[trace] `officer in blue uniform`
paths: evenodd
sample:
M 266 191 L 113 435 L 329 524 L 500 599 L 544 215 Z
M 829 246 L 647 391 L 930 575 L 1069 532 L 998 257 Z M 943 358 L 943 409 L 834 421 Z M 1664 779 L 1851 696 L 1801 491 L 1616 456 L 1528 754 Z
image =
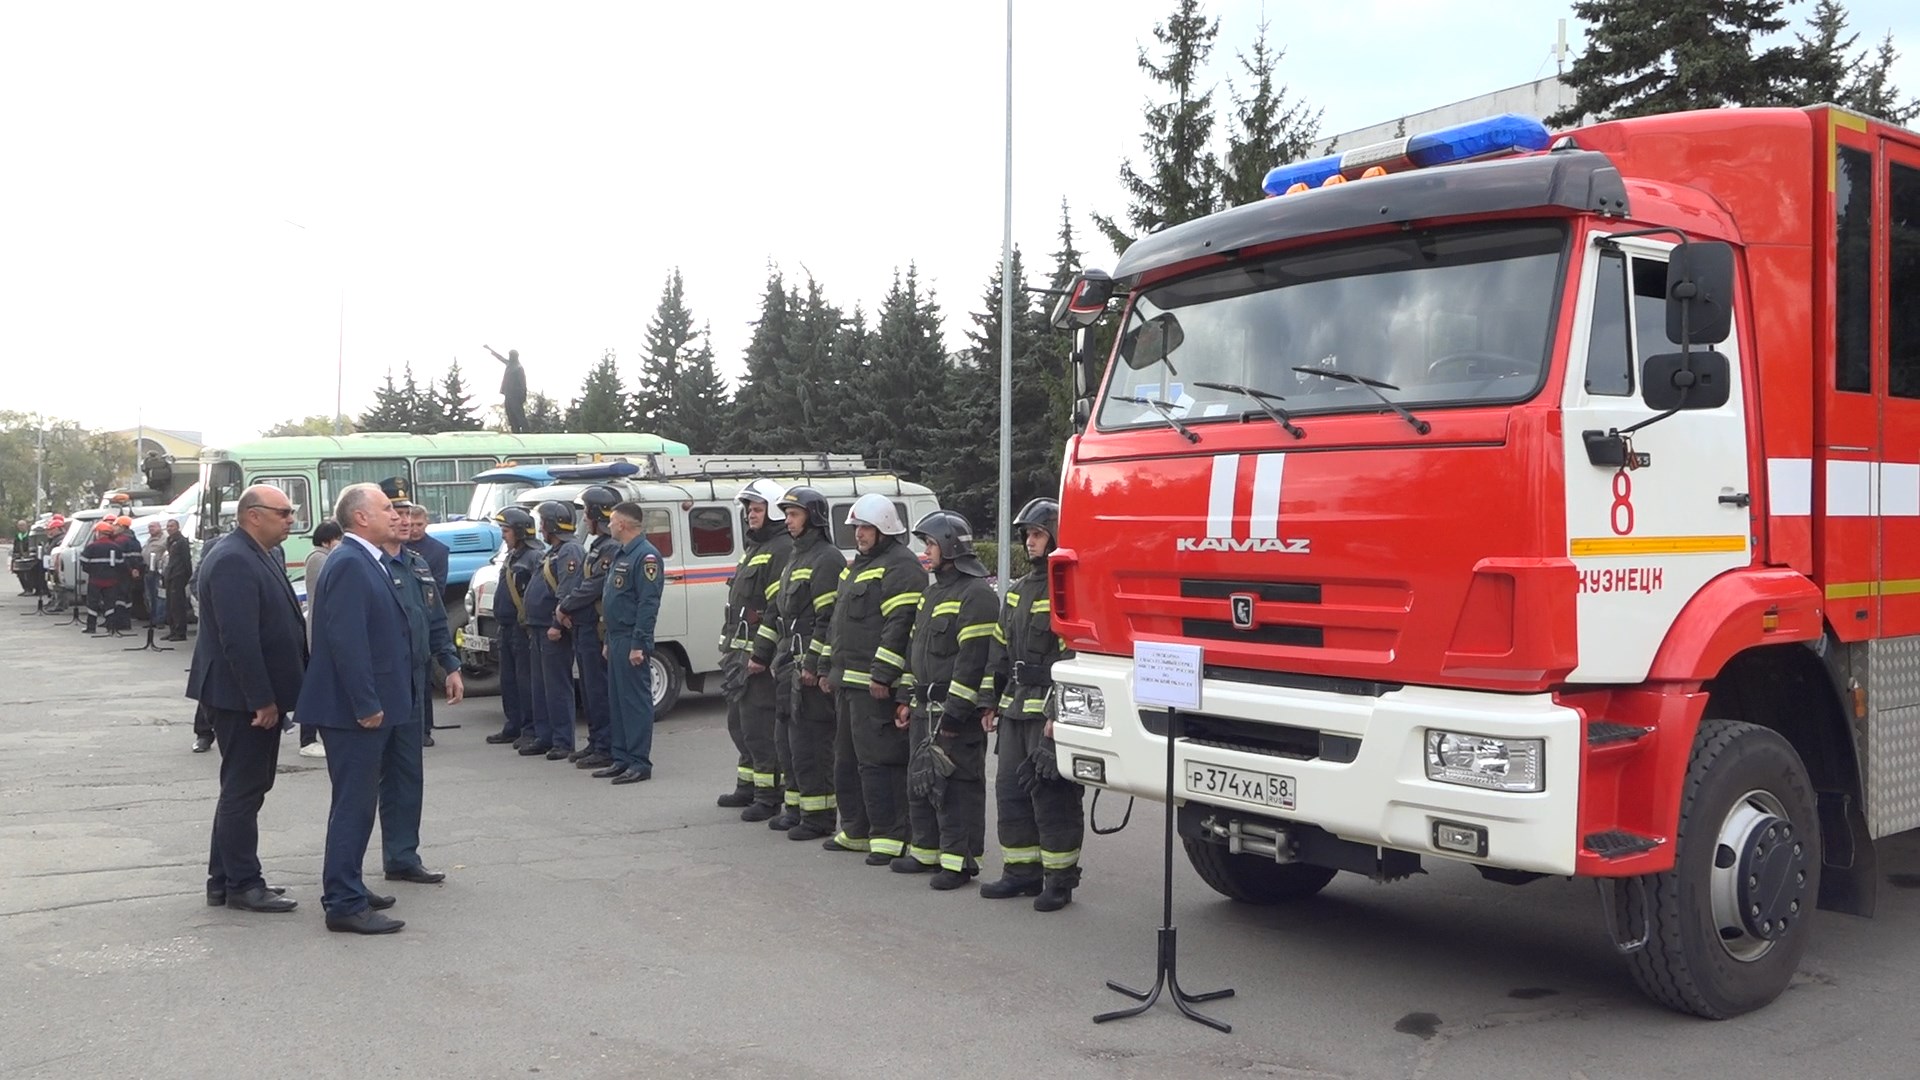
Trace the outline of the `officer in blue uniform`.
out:
M 506 507 L 493 518 L 501 526 L 508 553 L 502 563 L 492 604 L 499 652 L 502 707 L 506 723 L 500 732 L 486 736 L 488 744 L 513 744 L 516 749 L 533 741 L 531 654 L 520 613 L 524 607 L 525 593 L 544 547 L 534 537 L 536 525 L 532 516 L 520 507 Z
M 411 646 L 413 705 L 409 716 L 394 728 L 392 750 L 380 777 L 379 809 L 385 878 L 425 884 L 439 883 L 446 875 L 426 869 L 417 853 L 424 792 L 423 749 L 427 702 L 433 690 L 431 667 L 437 660 L 448 673 L 446 687 L 449 704 L 459 703 L 463 688 L 439 586 L 425 557 L 396 542 L 385 549 L 389 572 L 395 576 L 398 594 L 407 617 Z M 394 477 L 379 484 L 397 512 L 405 518 L 411 510 L 405 477 Z
M 573 508 L 567 503 L 551 500 L 541 503 L 535 511 L 547 548 L 527 588 L 525 620 L 533 650 L 534 717 L 541 725 L 534 743 L 519 752 L 527 756 L 543 753 L 548 761 L 568 760 L 575 747 L 575 712 L 572 674 L 573 662 L 571 635 L 557 621 L 559 598 L 569 592 L 569 583 L 578 577 L 585 556 L 572 538 L 575 528 Z
M 621 499 L 618 491 L 602 484 L 587 488 L 580 497 L 589 539 L 585 548 L 583 567 L 572 588 L 560 600 L 560 621 L 572 634 L 574 659 L 578 668 L 588 725 L 587 746 L 573 755 L 577 769 L 600 769 L 613 766 L 610 745 L 610 707 L 608 669 L 600 623 L 606 577 L 620 546 L 609 533 L 610 514 Z
M 610 524 L 613 537 L 620 545 L 607 575 L 603 595 L 612 715 L 611 745 L 613 765 L 593 774 L 621 785 L 647 780 L 652 775 L 651 749 L 654 719 L 649 661 L 655 647 L 654 634 L 664 583 L 664 571 L 659 551 L 645 538 L 643 510 L 637 503 L 623 502 L 614 508 Z

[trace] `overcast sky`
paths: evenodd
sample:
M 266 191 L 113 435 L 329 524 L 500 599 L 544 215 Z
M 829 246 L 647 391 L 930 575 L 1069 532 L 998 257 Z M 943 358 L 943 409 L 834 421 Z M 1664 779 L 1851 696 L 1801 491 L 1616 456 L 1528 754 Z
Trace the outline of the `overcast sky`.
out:
M 453 3 L 187 3 L 6 4 L 0 15 L 0 125 L 8 160 L 0 203 L 0 328 L 6 354 L 0 408 L 47 412 L 103 428 L 147 424 L 204 431 L 212 444 L 246 438 L 280 419 L 334 411 L 336 342 L 344 298 L 345 412 L 358 413 L 387 369 L 439 370 L 458 357 L 485 407 L 497 404 L 498 368 L 481 346 L 520 349 L 533 387 L 566 401 L 604 349 L 615 349 L 629 378 L 667 271 L 680 266 L 696 317 L 710 321 L 724 372 L 736 375 L 770 260 L 794 277 L 812 271 L 839 305 L 875 307 L 896 269 L 914 260 L 938 294 L 953 345 L 1000 254 L 1005 8 L 996 2 Z M 1064 196 L 1094 264 L 1110 262 L 1086 215 L 1125 209 L 1115 175 L 1122 158 L 1139 156 L 1142 104 L 1152 92 L 1135 59 L 1173 0 L 1016 1 L 1015 235 L 1037 277 L 1045 269 Z M 1323 133 L 1341 132 L 1548 75 L 1561 2 L 1344 2 L 1266 5 L 1290 89 L 1325 110 Z M 1260 0 L 1211 0 L 1204 9 L 1219 18 L 1216 111 L 1230 108 L 1224 81 L 1262 19 Z M 1849 7 L 1865 41 L 1887 31 L 1920 54 L 1920 6 L 1898 0 L 1858 0 Z M 1920 63 L 1903 57 L 1896 81 L 1920 92 Z

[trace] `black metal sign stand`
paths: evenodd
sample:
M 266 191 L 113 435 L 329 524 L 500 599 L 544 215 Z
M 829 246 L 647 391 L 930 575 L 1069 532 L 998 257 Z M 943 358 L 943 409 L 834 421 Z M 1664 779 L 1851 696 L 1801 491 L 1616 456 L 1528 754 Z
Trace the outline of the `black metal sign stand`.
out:
M 143 645 L 130 648 L 123 648 L 123 651 L 154 651 L 158 652 L 175 651 L 170 647 L 159 646 L 155 644 L 155 626 L 149 622 L 146 628 L 145 641 Z
M 1170 990 L 1173 1002 L 1184 1016 L 1224 1033 L 1231 1033 L 1231 1025 L 1208 1016 L 1193 1008 L 1192 1004 L 1231 997 L 1236 992 L 1231 988 L 1198 994 L 1187 994 L 1176 980 L 1177 932 L 1172 915 L 1175 794 L 1175 742 L 1181 731 L 1179 709 L 1169 708 L 1167 734 L 1164 847 L 1163 854 L 1163 920 L 1158 932 L 1155 982 L 1148 991 L 1139 991 L 1112 980 L 1105 983 L 1110 989 L 1140 1001 L 1139 1005 L 1096 1015 L 1092 1021 L 1100 1023 L 1142 1014 L 1154 1007 L 1164 990 Z

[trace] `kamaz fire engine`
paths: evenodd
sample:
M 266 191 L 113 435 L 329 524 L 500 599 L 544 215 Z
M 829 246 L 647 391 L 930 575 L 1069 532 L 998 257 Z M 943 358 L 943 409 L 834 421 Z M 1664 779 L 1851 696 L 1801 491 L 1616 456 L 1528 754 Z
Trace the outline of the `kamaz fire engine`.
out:
M 1083 387 L 1096 369 L 1089 330 L 1112 305 L 1122 313 L 1102 390 L 1081 404 L 1062 479 L 1061 548 L 1050 561 L 1055 628 L 1077 655 L 1053 670 L 1060 769 L 1086 783 L 1162 799 L 1169 713 L 1136 705 L 1131 679 L 1136 641 L 1202 645 L 1201 705 L 1175 733 L 1177 825 L 1193 867 L 1220 894 L 1257 904 L 1311 897 L 1340 871 L 1397 880 L 1434 858 L 1465 861 L 1496 883 L 1567 874 L 1596 880 L 1610 934 L 1646 994 L 1672 1008 L 1717 1019 L 1765 1005 L 1785 989 L 1803 952 L 1813 908 L 1872 914 L 1876 838 L 1920 826 L 1920 136 L 1825 105 L 1801 110 L 1723 110 L 1611 121 L 1557 134 L 1509 115 L 1272 170 L 1265 199 L 1140 238 L 1109 275 L 1084 272 L 1056 310 L 1056 324 L 1077 329 Z

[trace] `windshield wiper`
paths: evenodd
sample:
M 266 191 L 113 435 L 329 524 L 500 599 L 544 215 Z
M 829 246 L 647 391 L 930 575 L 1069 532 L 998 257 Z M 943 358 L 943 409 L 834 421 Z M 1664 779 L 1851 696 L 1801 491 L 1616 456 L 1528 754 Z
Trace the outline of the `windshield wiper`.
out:
M 1191 443 L 1200 441 L 1199 436 L 1192 431 L 1172 414 L 1172 405 L 1157 398 L 1130 396 L 1118 396 L 1111 399 L 1124 402 L 1149 406 L 1169 425 L 1177 431 Z
M 1270 417 L 1296 439 L 1305 438 L 1305 432 L 1293 423 L 1288 412 L 1269 403 L 1273 401 L 1285 401 L 1282 395 L 1243 385 L 1217 382 L 1197 381 L 1195 385 L 1206 388 L 1234 393 L 1251 398 L 1266 415 Z
M 1381 393 L 1381 389 L 1399 391 L 1399 387 L 1392 384 L 1328 368 L 1305 366 L 1294 366 L 1292 370 L 1303 374 L 1314 375 L 1361 386 L 1367 389 L 1382 403 L 1410 424 L 1418 434 L 1424 435 L 1430 432 L 1431 426 L 1428 422 L 1417 418 L 1406 409 Z

